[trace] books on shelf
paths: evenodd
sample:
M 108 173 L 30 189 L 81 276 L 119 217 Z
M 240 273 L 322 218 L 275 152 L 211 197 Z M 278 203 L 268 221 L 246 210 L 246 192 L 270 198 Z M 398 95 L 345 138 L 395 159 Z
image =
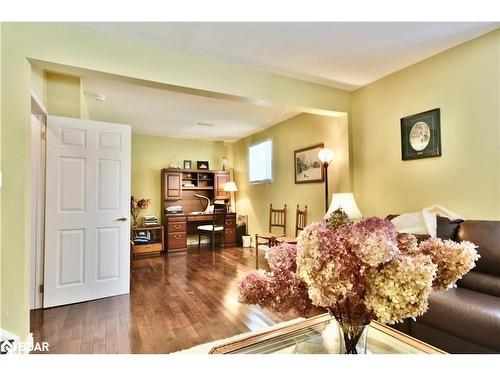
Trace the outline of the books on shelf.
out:
M 144 215 L 143 220 L 143 226 L 146 227 L 158 226 L 159 225 L 157 216 L 155 215 Z

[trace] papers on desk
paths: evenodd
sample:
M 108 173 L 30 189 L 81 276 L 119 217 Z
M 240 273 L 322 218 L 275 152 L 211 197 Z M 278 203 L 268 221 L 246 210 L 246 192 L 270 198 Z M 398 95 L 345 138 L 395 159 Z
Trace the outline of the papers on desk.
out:
M 166 213 L 169 214 L 176 214 L 184 212 L 182 206 L 178 205 L 174 206 L 173 206 L 166 208 Z

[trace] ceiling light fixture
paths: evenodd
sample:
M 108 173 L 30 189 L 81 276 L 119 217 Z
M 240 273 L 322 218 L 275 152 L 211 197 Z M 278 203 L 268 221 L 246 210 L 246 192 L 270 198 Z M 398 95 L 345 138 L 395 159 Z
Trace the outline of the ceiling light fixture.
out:
M 97 101 L 104 102 L 106 101 L 106 96 L 101 94 L 96 94 L 95 96 L 95 100 Z

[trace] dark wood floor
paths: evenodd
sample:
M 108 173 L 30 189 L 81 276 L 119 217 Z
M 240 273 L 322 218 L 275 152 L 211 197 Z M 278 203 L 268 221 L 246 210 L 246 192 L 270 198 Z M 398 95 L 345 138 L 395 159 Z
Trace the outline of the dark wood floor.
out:
M 284 316 L 253 306 L 238 304 L 238 282 L 246 272 L 255 266 L 254 249 L 232 248 L 217 250 L 214 254 L 208 247 L 199 251 L 194 248 L 185 253 L 172 254 L 167 256 L 139 259 L 132 262 L 130 294 L 31 312 L 31 326 L 35 341 L 49 341 L 50 353 L 168 353 L 246 332 L 261 329 L 281 321 L 295 318 L 291 314 Z

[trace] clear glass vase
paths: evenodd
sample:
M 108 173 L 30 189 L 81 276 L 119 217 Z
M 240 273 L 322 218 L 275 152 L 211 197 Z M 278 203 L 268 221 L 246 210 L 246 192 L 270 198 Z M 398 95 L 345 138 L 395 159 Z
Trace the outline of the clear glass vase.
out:
M 337 322 L 338 327 L 339 343 L 339 354 L 367 354 L 367 337 L 368 329 L 369 325 L 351 325 Z

